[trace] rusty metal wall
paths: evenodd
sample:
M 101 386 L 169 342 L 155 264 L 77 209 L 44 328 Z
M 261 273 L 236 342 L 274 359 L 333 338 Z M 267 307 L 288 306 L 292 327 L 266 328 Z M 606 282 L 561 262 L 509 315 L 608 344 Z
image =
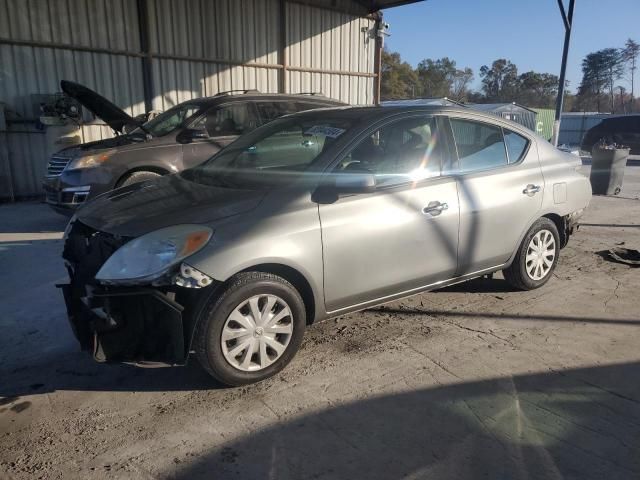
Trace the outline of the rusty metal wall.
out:
M 354 0 L 327 0 L 327 8 L 308 6 L 301 0 L 147 0 L 150 51 L 153 89 L 152 107 L 163 111 L 182 101 L 227 90 L 256 88 L 264 92 L 319 92 L 352 104 L 364 104 L 373 102 L 375 40 L 370 36 L 374 21 L 366 16 L 362 5 Z M 0 0 L 0 101 L 6 104 L 10 121 L 0 136 L 4 148 L 0 160 L 6 163 L 0 170 L 0 200 L 6 199 L 10 190 L 18 197 L 38 195 L 47 160 L 47 145 L 41 130 L 36 130 L 37 104 L 32 95 L 58 92 L 60 79 L 70 79 L 88 86 L 111 100 L 133 116 L 144 112 L 143 60 L 136 0 Z M 111 136 L 109 129 L 94 120 L 81 128 L 81 140 L 90 141 Z M 286 33 L 282 36 L 282 23 L 286 25 Z

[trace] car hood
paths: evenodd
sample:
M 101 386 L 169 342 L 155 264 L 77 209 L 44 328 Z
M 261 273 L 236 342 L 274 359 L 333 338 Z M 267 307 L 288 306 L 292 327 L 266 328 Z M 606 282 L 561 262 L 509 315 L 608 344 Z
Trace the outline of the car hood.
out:
M 119 133 L 122 133 L 125 125 L 140 125 L 140 123 L 117 106 L 108 100 L 92 90 L 80 84 L 66 80 L 62 80 L 60 84 L 62 91 L 79 102 L 86 108 L 99 118 L 109 125 L 112 129 Z
M 193 223 L 204 224 L 252 210 L 257 207 L 265 196 L 265 192 L 240 189 L 235 189 L 209 186 L 187 181 L 179 175 L 168 175 L 153 181 L 135 184 L 106 193 L 89 202 L 77 211 L 76 217 L 79 221 L 97 230 L 123 236 L 136 237 L 157 229 L 173 225 Z

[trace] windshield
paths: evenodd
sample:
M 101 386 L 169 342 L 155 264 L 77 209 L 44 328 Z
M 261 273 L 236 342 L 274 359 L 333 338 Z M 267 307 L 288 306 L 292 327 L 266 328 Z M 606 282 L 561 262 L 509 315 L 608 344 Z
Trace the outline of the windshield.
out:
M 176 106 L 166 111 L 144 124 L 143 128 L 145 132 L 157 137 L 163 136 L 169 134 L 193 116 L 199 113 L 203 106 L 197 104 L 185 103 Z
M 326 116 L 298 115 L 270 123 L 268 127 L 257 130 L 252 134 L 242 137 L 201 165 L 183 172 L 183 176 L 192 181 L 209 185 L 235 188 L 268 189 L 291 181 L 310 168 L 327 148 L 338 140 L 352 125 L 351 120 L 326 118 Z

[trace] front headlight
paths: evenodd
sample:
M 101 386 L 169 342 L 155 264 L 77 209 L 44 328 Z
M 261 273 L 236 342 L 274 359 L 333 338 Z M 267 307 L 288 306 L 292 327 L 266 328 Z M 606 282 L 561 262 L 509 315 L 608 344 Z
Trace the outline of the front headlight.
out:
M 96 167 L 100 165 L 111 157 L 116 151 L 115 149 L 111 149 L 93 154 L 79 157 L 72 159 L 67 168 L 67 169 L 71 170 L 76 169 L 91 168 Z
M 213 232 L 210 228 L 200 225 L 176 225 L 151 232 L 128 242 L 111 255 L 96 275 L 96 280 L 108 284 L 133 284 L 153 281 L 165 274 L 170 268 L 201 249 L 207 244 L 211 237 Z

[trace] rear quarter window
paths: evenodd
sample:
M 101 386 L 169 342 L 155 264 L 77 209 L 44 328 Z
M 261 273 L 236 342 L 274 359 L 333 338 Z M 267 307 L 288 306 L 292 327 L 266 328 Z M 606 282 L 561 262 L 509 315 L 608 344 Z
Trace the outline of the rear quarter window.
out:
M 504 137 L 509 159 L 509 164 L 516 163 L 521 160 L 524 156 L 526 152 L 529 142 L 529 140 L 523 136 L 512 131 L 504 129 Z

